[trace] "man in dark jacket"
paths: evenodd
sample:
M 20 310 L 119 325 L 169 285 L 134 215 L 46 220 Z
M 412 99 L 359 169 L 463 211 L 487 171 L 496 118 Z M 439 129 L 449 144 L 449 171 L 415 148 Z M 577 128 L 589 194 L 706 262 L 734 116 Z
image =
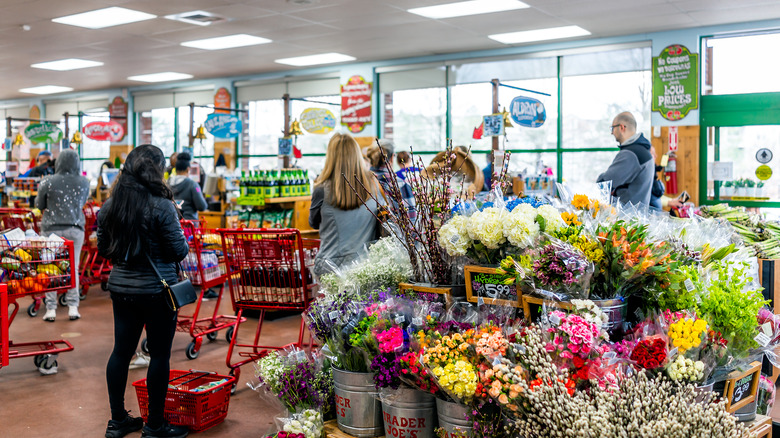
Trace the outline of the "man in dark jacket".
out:
M 617 115 L 612 123 L 611 132 L 619 144 L 620 150 L 607 170 L 597 178 L 597 182 L 612 181 L 612 195 L 618 198 L 622 204 L 631 203 L 648 205 L 650 202 L 651 190 L 655 165 L 650 152 L 650 142 L 640 133 L 636 133 L 637 124 L 633 115 L 627 111 Z
M 71 149 L 65 149 L 60 154 L 56 162 L 55 174 L 43 179 L 39 185 L 35 206 L 42 211 L 41 233 L 45 236 L 55 234 L 64 239 L 73 241 L 75 287 L 66 292 L 65 301 L 69 308 L 69 320 L 75 320 L 81 318 L 78 311 L 79 301 L 79 288 L 78 267 L 80 262 L 79 258 L 84 238 L 85 228 L 85 220 L 83 209 L 89 195 L 89 183 L 88 179 L 80 175 L 80 160 L 77 152 Z M 57 304 L 57 292 L 47 292 L 45 297 L 46 311 L 43 320 L 51 322 L 55 320 Z
M 202 193 L 200 185 L 188 176 L 191 159 L 189 153 L 182 152 L 177 155 L 175 167 L 176 171 L 176 175 L 170 177 L 168 182 L 174 194 L 175 199 L 179 205 L 184 219 L 191 220 L 198 220 L 198 211 L 203 211 L 207 209 L 207 203 Z

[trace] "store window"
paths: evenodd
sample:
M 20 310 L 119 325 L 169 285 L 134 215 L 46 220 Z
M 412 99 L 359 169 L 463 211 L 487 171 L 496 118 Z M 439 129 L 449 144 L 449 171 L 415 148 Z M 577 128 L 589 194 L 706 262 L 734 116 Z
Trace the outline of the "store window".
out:
M 176 141 L 175 134 L 176 129 L 175 122 L 176 115 L 175 108 L 158 108 L 140 113 L 139 118 L 139 144 L 153 144 L 160 147 L 166 157 L 169 157 L 175 150 L 175 145 Z
M 562 94 L 563 148 L 594 148 L 617 147 L 616 142 L 610 131 L 611 122 L 617 114 L 626 111 L 630 112 L 636 117 L 638 125 L 637 131 L 649 137 L 652 78 L 650 69 L 651 55 L 650 48 L 635 48 L 620 50 L 564 56 L 562 60 L 563 67 Z
M 380 115 L 383 138 L 392 139 L 397 150 L 432 151 L 441 151 L 446 145 L 446 119 L 447 109 L 446 66 L 439 66 L 431 68 L 394 71 L 379 74 L 380 100 Z
M 186 106 L 177 108 L 179 129 L 178 130 L 178 151 L 182 151 L 189 147 L 189 139 L 190 127 L 192 126 L 193 135 L 197 133 L 198 128 L 204 124 L 209 114 L 214 112 L 212 104 L 207 107 L 199 106 L 195 106 L 193 110 L 194 114 L 194 123 L 190 125 L 190 107 Z M 199 163 L 205 172 L 209 172 L 213 171 L 214 165 L 214 146 L 215 138 L 206 130 L 206 140 L 194 139 L 192 154 L 194 163 Z
M 281 99 L 274 99 L 270 100 L 250 101 L 247 105 L 249 124 L 248 122 L 249 144 L 247 155 L 276 155 L 278 151 L 278 139 L 282 136 L 282 132 L 284 127 L 284 101 Z
M 510 105 L 514 98 L 520 96 L 530 97 L 540 101 L 545 105 L 546 121 L 541 127 L 531 128 L 516 126 L 506 128 L 506 136 L 501 138 L 502 148 L 508 150 L 553 149 L 557 147 L 557 63 L 556 58 L 540 58 L 472 63 L 451 66 L 451 130 L 453 141 L 457 144 L 471 144 L 473 150 L 489 150 L 492 146 L 491 139 L 486 137 L 479 140 L 473 139 L 473 130 L 482 123 L 483 116 L 492 113 L 493 86 L 490 81 L 497 78 L 503 86 L 498 87 L 499 103 L 499 112 L 504 109 L 511 110 Z
M 780 32 L 758 34 L 703 38 L 703 63 L 702 94 L 713 94 L 717 95 L 774 92 L 780 91 L 780 83 L 777 79 L 777 72 L 780 68 L 780 58 L 771 54 L 775 53 L 780 45 Z

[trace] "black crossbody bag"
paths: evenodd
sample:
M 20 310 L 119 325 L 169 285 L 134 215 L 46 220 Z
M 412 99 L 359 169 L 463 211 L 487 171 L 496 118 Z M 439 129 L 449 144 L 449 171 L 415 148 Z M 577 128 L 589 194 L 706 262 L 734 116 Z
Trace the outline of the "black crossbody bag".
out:
M 146 256 L 151 266 L 163 285 L 164 293 L 167 294 L 167 298 L 166 302 L 173 311 L 178 311 L 182 306 L 193 303 L 197 300 L 198 296 L 189 278 L 182 272 L 184 279 L 173 285 L 169 285 L 161 275 L 148 253 L 145 253 Z M 177 267 L 181 269 L 179 264 L 177 262 Z

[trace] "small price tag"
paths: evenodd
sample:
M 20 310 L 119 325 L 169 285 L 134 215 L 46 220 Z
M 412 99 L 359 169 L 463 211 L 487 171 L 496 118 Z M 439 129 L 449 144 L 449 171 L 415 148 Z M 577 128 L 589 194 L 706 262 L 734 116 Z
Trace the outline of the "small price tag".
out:
M 761 332 L 771 338 L 773 334 L 772 324 L 768 321 L 761 326 Z
M 338 317 L 339 316 L 339 312 L 335 310 L 333 311 L 331 311 L 328 315 L 331 321 L 335 321 Z
M 686 287 L 687 292 L 691 292 L 695 290 L 695 287 L 691 279 L 689 278 L 684 281 L 685 288 Z
M 676 347 L 669 351 L 668 355 L 669 361 L 673 361 L 676 357 L 678 353 L 678 348 Z
M 551 323 L 554 325 L 558 325 L 560 322 L 560 318 L 556 315 L 553 314 L 549 316 L 550 323 Z
M 423 321 L 421 317 L 414 317 L 412 320 L 412 324 L 416 326 L 421 326 L 423 325 Z
M 405 315 L 401 314 L 400 314 L 396 316 L 394 320 L 396 324 L 403 324 L 405 321 Z
M 459 233 L 454 235 L 450 237 L 452 238 L 449 239 L 452 244 L 456 244 L 460 239 Z
M 758 332 L 760 333 L 754 337 L 754 339 L 760 346 L 765 347 L 768 345 L 771 340 L 771 338 L 762 332 Z
M 295 358 L 297 362 L 301 362 L 306 360 L 306 353 L 303 351 L 300 350 L 295 353 Z
M 439 312 L 437 312 L 433 311 L 435 312 L 431 312 L 431 317 L 435 319 L 439 317 L 440 316 Z

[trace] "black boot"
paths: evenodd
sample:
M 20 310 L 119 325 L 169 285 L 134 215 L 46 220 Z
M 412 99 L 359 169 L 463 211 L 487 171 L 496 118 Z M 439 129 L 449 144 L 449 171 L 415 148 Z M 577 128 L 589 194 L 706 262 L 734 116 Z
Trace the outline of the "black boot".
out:
M 142 431 L 142 438 L 184 438 L 188 435 L 189 431 L 187 427 L 183 426 L 171 425 L 166 420 L 159 428 L 155 429 L 150 428 L 148 424 L 144 424 Z
M 138 417 L 133 417 L 128 414 L 123 421 L 110 420 L 109 419 L 105 435 L 106 438 L 121 438 L 133 432 L 140 430 L 143 426 L 142 418 Z

